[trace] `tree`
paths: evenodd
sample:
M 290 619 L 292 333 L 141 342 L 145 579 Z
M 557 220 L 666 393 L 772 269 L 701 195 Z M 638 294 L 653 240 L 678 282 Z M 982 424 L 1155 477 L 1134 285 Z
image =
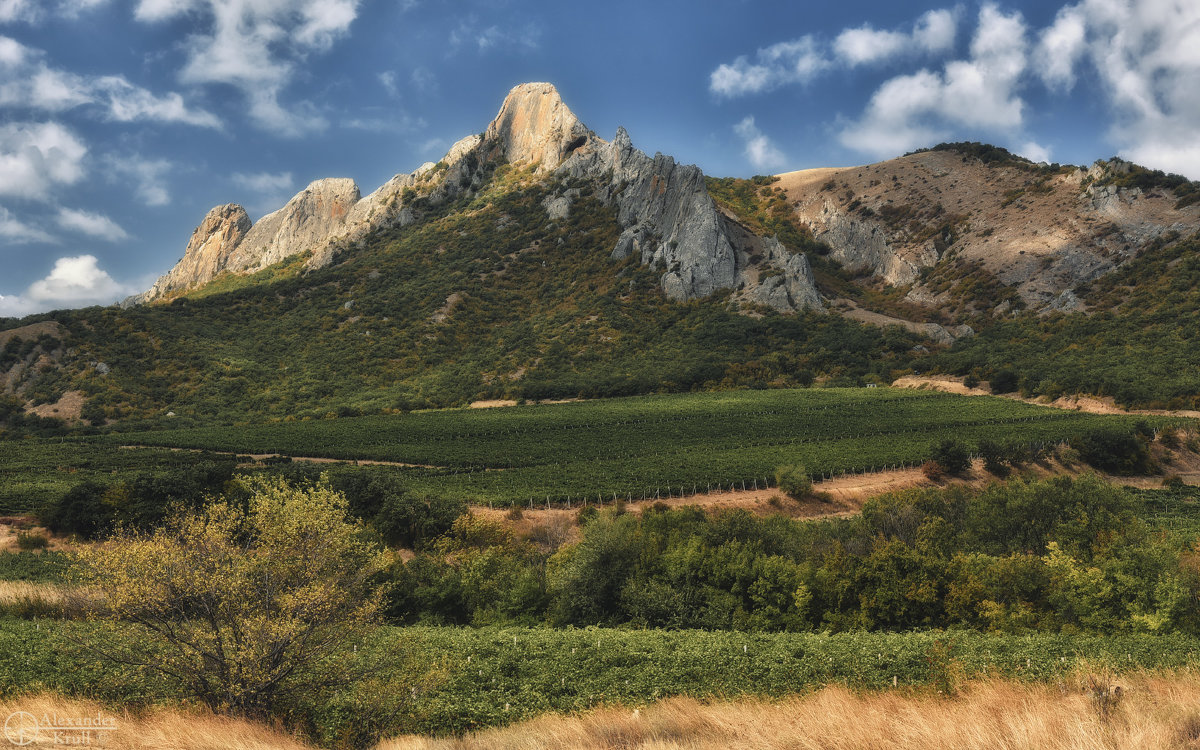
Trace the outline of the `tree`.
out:
M 960 474 L 970 466 L 970 454 L 962 443 L 953 439 L 945 439 L 935 448 L 932 458 L 947 473 L 954 475 Z
M 360 524 L 347 522 L 347 500 L 324 483 L 294 486 L 279 478 L 247 478 L 245 502 L 216 501 L 204 508 L 182 511 L 155 531 L 122 530 L 103 544 L 79 548 L 73 555 L 73 578 L 101 596 L 104 607 L 90 610 L 90 615 L 133 625 L 140 631 L 139 646 L 120 652 L 95 645 L 96 650 L 112 659 L 160 673 L 214 709 L 258 717 L 352 678 L 346 648 L 376 620 L 381 602 L 377 573 L 385 567 L 382 554 L 362 535 Z

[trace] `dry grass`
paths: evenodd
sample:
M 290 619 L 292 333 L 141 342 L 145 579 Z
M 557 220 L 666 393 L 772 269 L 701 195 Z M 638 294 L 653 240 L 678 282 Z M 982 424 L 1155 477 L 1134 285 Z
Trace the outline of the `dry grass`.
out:
M 6 581 L 0 580 L 0 607 L 22 604 L 29 602 L 37 602 L 53 606 L 61 606 L 66 601 L 66 590 L 60 585 L 48 583 L 35 583 L 24 581 Z
M 1026 685 L 1010 682 L 973 682 L 951 699 L 926 693 L 891 692 L 859 694 L 837 686 L 781 702 L 746 701 L 703 704 L 689 698 L 673 698 L 639 709 L 607 708 L 575 716 L 546 716 L 461 738 L 401 737 L 380 743 L 375 750 L 609 750 L 614 747 L 635 750 L 911 750 L 950 748 L 957 750 L 1181 750 L 1200 747 L 1200 677 L 1184 674 L 1169 676 L 1141 676 L 1123 680 L 1118 700 L 1097 701 L 1097 679 L 1084 677 L 1071 685 Z M 200 711 L 156 709 L 142 713 L 112 712 L 88 701 L 41 696 L 0 701 L 0 719 L 21 710 L 35 717 L 106 718 L 112 727 L 91 745 L 130 750 L 312 750 L 311 746 L 275 728 Z M 53 734 L 44 732 L 34 748 L 55 746 Z M 1098 683 L 1107 690 L 1110 686 L 1102 675 Z
M 533 748 L 687 750 L 927 750 L 935 747 L 962 750 L 1158 750 L 1200 747 L 1200 679 L 1190 676 L 1134 678 L 1126 683 L 1118 703 L 1103 717 L 1095 699 L 1083 683 L 1071 687 L 1006 683 L 973 683 L 953 699 L 904 693 L 858 694 L 839 687 L 826 688 L 810 696 L 773 703 L 754 701 L 705 705 L 688 698 L 672 698 L 640 710 L 606 709 L 578 716 L 548 716 L 458 739 L 400 738 L 380 744 L 379 750 L 526 750 Z
M 69 700 L 51 696 L 40 696 L 0 701 L 0 719 L 19 711 L 28 713 L 40 722 L 46 719 L 61 724 L 66 720 L 96 718 L 111 722 L 112 729 L 93 732 L 89 742 L 81 742 L 82 733 L 76 730 L 64 731 L 56 738 L 53 731 L 39 730 L 37 741 L 25 747 L 38 748 L 58 747 L 72 742 L 78 746 L 103 747 L 125 750 L 311 750 L 311 746 L 302 743 L 281 732 L 260 724 L 198 712 L 190 713 L 177 710 L 154 710 L 141 715 L 133 715 L 127 712 L 114 713 L 88 701 Z M 8 738 L 0 737 L 0 747 L 13 746 Z

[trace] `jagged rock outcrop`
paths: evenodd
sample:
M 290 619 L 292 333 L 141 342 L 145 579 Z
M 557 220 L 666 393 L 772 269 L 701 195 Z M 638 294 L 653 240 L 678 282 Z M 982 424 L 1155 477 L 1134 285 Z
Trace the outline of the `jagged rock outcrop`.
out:
M 707 191 L 702 171 L 658 153 L 652 158 L 634 148 L 627 132 L 620 128 L 611 143 L 600 139 L 577 119 L 550 83 L 526 83 L 512 89 L 485 133 L 461 139 L 438 164 L 426 164 L 409 174 L 398 175 L 365 198 L 351 179 L 316 180 L 279 210 L 234 233 L 226 232 L 200 268 L 189 255 L 147 293 L 131 300 L 139 303 L 204 284 L 221 272 L 250 273 L 303 252 L 309 252 L 308 269 L 325 267 L 341 252 L 351 249 L 380 229 L 405 226 L 418 218 L 411 204 L 417 198 L 432 207 L 482 186 L 489 164 L 533 165 L 536 174 L 587 181 L 601 200 L 615 204 L 622 232 L 612 254 L 617 259 L 636 253 L 641 262 L 662 270 L 661 283 L 665 295 L 681 301 L 725 291 L 753 291 L 758 283 L 751 258 L 764 258 L 783 275 L 771 275 L 769 289 L 758 297 L 742 296 L 780 310 L 822 306 L 806 260 L 779 247 L 766 254 L 734 249 L 735 226 L 722 215 Z M 551 220 L 566 221 L 580 189 L 565 187 L 543 203 Z M 227 206 L 213 211 L 242 211 L 238 206 Z
M 351 211 L 360 198 L 360 190 L 352 179 L 339 178 L 317 180 L 291 199 L 284 207 L 262 218 L 256 222 L 230 257 L 226 265 L 227 270 L 235 272 L 256 271 L 324 243 L 342 227 Z
M 554 171 L 572 151 L 586 144 L 594 135 L 564 103 L 553 85 L 548 83 L 526 83 L 513 88 L 506 98 L 498 114 L 484 133 L 484 141 L 499 147 L 504 158 L 513 163 L 537 164 L 540 172 Z
M 134 303 L 159 298 L 175 292 L 187 290 L 208 283 L 226 268 L 228 260 L 252 227 L 251 220 L 243 207 L 236 204 L 227 204 L 211 209 L 199 226 L 194 230 L 183 257 L 167 274 L 159 278 L 150 290 L 129 300 Z

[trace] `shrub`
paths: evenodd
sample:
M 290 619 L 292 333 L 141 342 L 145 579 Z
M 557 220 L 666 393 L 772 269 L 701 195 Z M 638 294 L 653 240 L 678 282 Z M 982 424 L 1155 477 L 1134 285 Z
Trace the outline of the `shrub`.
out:
M 43 534 L 35 532 L 18 532 L 16 536 L 16 540 L 18 548 L 24 551 L 31 551 L 41 549 L 46 549 L 49 545 L 49 539 Z
M 940 482 L 945 476 L 945 472 L 941 465 L 936 461 L 932 460 L 928 460 L 923 463 L 920 468 L 925 477 L 931 481 Z
M 799 465 L 785 465 L 776 469 L 775 477 L 778 488 L 792 499 L 801 500 L 812 496 L 813 483 L 805 468 Z
M 1149 474 L 1153 472 L 1153 465 L 1146 444 L 1133 433 L 1111 428 L 1093 431 L 1076 441 L 1076 446 L 1083 461 L 1096 468 L 1110 473 L 1122 475 Z
M 984 460 L 985 469 L 990 473 L 999 477 L 1005 477 L 1009 471 L 1009 452 L 1006 448 L 995 441 L 984 439 L 979 442 L 978 449 L 979 453 Z
M 138 632 L 138 638 L 125 649 L 106 641 L 92 644 L 96 651 L 120 663 L 158 673 L 213 709 L 262 716 L 341 684 L 352 678 L 348 647 L 376 618 L 380 607 L 378 573 L 384 569 L 384 557 L 364 538 L 360 525 L 348 523 L 346 498 L 325 484 L 295 487 L 276 477 L 249 480 L 247 502 L 219 502 L 172 517 L 166 526 L 151 533 L 122 530 L 108 544 L 84 546 L 73 552 L 75 580 L 104 599 L 104 607 L 92 615 L 124 623 Z
M 1019 376 L 1015 371 L 1006 368 L 998 371 L 993 374 L 989 382 L 990 391 L 994 394 L 1001 394 L 1014 392 L 1018 390 L 1019 382 Z
M 945 439 L 935 449 L 932 458 L 946 473 L 953 475 L 960 474 L 967 469 L 970 463 L 970 454 L 962 443 L 953 439 Z

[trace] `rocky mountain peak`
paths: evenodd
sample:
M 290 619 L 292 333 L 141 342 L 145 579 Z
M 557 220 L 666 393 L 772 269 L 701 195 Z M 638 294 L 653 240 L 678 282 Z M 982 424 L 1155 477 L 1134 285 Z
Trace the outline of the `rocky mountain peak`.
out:
M 192 288 L 209 282 L 225 269 L 228 259 L 251 229 L 252 223 L 244 208 L 236 204 L 226 204 L 212 208 L 193 232 L 182 258 L 171 271 L 159 278 L 150 290 L 127 301 L 138 303 Z
M 595 136 L 564 103 L 555 87 L 548 83 L 526 83 L 513 88 L 506 97 L 499 112 L 486 131 L 485 141 L 498 144 L 503 148 L 505 158 L 511 163 L 539 164 L 538 171 L 543 172 L 554 170 L 576 149 L 590 141 Z

